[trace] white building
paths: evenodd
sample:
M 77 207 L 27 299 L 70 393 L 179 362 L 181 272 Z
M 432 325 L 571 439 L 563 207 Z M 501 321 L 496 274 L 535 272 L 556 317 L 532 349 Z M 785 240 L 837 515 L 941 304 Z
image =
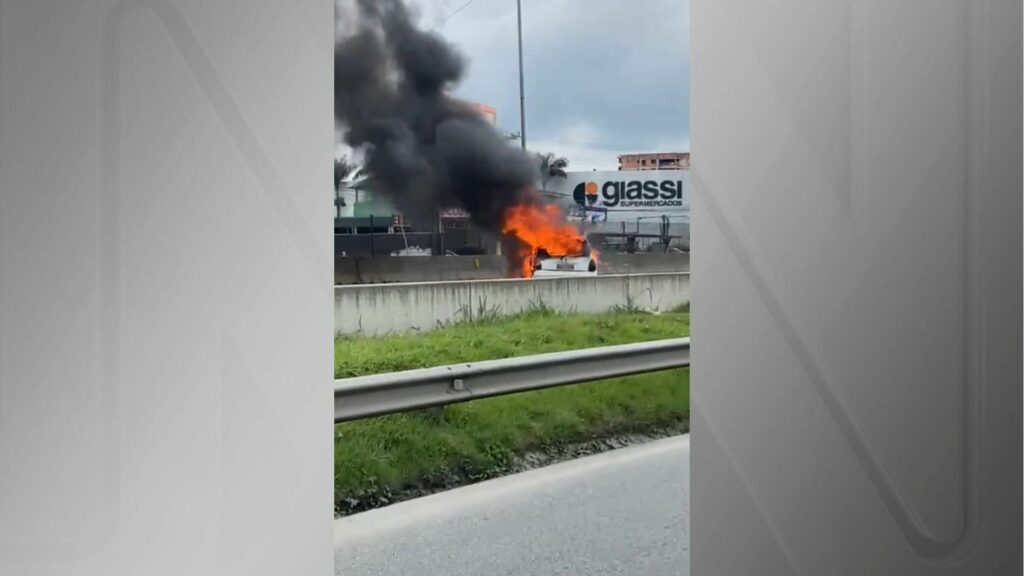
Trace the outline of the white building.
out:
M 640 171 L 569 172 L 566 178 L 552 178 L 547 182 L 545 196 L 560 204 L 573 219 L 584 222 L 588 234 L 620 235 L 625 234 L 662 236 L 666 234 L 683 238 L 683 245 L 688 246 L 690 206 L 690 172 L 686 170 L 650 170 Z

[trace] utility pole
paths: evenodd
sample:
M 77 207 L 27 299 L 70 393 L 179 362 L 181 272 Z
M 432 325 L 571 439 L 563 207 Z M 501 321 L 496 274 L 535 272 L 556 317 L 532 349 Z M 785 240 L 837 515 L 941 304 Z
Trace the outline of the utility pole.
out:
M 520 103 L 521 121 L 520 141 L 523 150 L 526 150 L 526 130 L 525 107 L 524 80 L 523 64 L 522 31 L 521 0 L 517 0 L 518 39 L 519 73 Z

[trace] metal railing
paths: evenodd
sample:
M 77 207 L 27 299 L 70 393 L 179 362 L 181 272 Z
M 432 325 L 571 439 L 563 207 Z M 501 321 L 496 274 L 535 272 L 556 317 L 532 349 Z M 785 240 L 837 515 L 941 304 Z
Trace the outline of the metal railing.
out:
M 690 366 L 690 338 L 671 339 L 452 365 L 336 380 L 334 390 L 335 422 L 344 422 L 411 410 L 440 406 L 483 398 Z

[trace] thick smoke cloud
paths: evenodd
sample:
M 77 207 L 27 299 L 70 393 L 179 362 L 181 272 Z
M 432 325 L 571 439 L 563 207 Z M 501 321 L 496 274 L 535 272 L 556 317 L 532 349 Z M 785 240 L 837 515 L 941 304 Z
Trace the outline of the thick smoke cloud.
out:
M 407 216 L 422 223 L 434 222 L 438 209 L 457 207 L 467 210 L 477 226 L 497 234 L 505 208 L 528 199 L 537 174 L 536 160 L 504 138 L 493 126 L 446 94 L 461 78 L 466 66 L 463 57 L 437 34 L 418 29 L 409 10 L 401 0 L 356 0 L 354 9 L 341 16 L 341 36 L 335 47 L 335 116 L 348 145 L 365 152 L 365 168 L 374 180 L 374 188 L 388 195 Z

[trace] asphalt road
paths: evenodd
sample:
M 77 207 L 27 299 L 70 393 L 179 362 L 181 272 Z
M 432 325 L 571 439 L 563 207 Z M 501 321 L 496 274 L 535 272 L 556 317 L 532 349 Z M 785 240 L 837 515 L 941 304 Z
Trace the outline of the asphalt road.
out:
M 603 453 L 398 504 L 335 520 L 335 574 L 346 576 L 454 576 L 637 575 L 654 576 L 689 576 L 689 434 Z

